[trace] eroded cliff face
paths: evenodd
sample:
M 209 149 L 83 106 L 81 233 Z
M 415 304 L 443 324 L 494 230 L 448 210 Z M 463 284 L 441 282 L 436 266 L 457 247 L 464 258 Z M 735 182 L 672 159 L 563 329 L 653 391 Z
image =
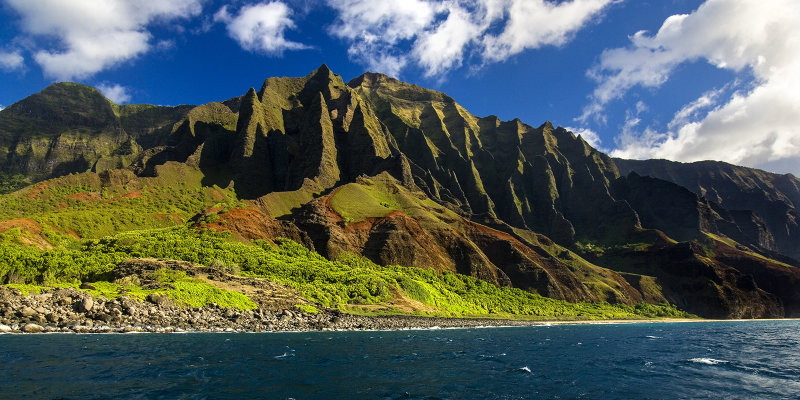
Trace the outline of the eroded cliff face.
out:
M 729 232 L 724 233 L 744 244 L 757 246 L 790 257 L 796 260 L 800 259 L 800 219 L 797 208 L 800 203 L 800 180 L 790 174 L 782 175 L 720 162 L 710 161 L 691 163 L 682 163 L 664 160 L 630 160 L 614 159 L 624 175 L 633 172 L 643 176 L 651 176 L 680 185 L 726 210 L 734 221 L 740 234 Z
M 380 74 L 365 74 L 348 83 L 355 91 L 370 101 L 398 144 L 398 148 L 409 158 L 415 182 L 426 194 L 436 201 L 473 218 L 488 221 L 499 219 L 515 227 L 543 233 L 563 245 L 571 245 L 577 236 L 590 236 L 603 240 L 625 234 L 638 225 L 633 209 L 611 197 L 608 184 L 618 177 L 618 171 L 609 157 L 592 148 L 581 138 L 562 128 L 555 128 L 548 121 L 536 129 L 517 120 L 501 121 L 495 116 L 480 118 L 471 114 L 445 94 L 404 83 Z
M 516 287 L 550 297 L 572 301 L 636 303 L 669 301 L 699 315 L 719 317 L 762 317 L 797 315 L 798 269 L 791 260 L 774 261 L 772 254 L 784 248 L 769 218 L 755 209 L 729 208 L 730 199 L 702 197 L 677 184 L 626 172 L 621 176 L 613 160 L 567 130 L 545 123 L 539 126 L 472 115 L 447 95 L 370 72 L 346 83 L 324 65 L 303 78 L 268 78 L 259 90 L 251 89 L 241 97 L 194 107 L 115 106 L 90 88 L 76 90 L 89 100 L 70 100 L 74 87 L 46 89 L 47 103 L 66 103 L 56 129 L 41 124 L 27 131 L 21 128 L 26 104 L 37 104 L 36 94 L 0 113 L 0 134 L 6 172 L 21 172 L 35 180 L 65 172 L 98 171 L 103 159 L 140 177 L 157 177 L 162 165 L 176 162 L 200 172 L 202 185 L 232 188 L 244 206 L 223 214 L 210 228 L 229 231 L 244 240 L 288 237 L 333 259 L 344 252 L 359 253 L 382 265 L 403 265 L 471 275 L 499 285 Z M 49 153 L 39 157 L 19 143 L 46 138 L 53 147 L 67 132 L 79 131 L 91 139 L 111 144 L 94 152 Z M 82 157 L 93 165 L 57 170 L 45 167 L 53 160 L 71 162 Z M 130 148 L 129 154 L 102 155 L 102 150 Z M 790 201 L 787 194 L 769 201 Z M 211 208 L 194 218 L 198 223 Z
M 0 172 L 6 175 L 22 174 L 31 182 L 78 172 L 89 171 L 99 172 L 111 169 L 127 167 L 144 149 L 155 145 L 166 138 L 174 123 L 182 119 L 192 106 L 167 107 L 149 106 L 119 106 L 109 101 L 97 90 L 87 86 L 71 83 L 57 83 L 1 111 L 0 118 Z

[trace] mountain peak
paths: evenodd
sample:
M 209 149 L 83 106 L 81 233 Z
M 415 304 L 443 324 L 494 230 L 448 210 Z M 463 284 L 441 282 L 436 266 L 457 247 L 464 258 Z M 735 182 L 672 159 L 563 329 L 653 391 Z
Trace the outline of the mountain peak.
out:
M 392 81 L 397 81 L 397 80 L 386 75 L 381 73 L 371 72 L 366 72 L 351 80 L 348 84 L 351 88 L 364 87 L 376 87 L 381 85 L 381 83 Z
M 305 77 L 309 80 L 318 80 L 323 81 L 325 80 L 330 81 L 341 80 L 341 77 L 333 72 L 327 65 L 328 64 L 322 63 L 317 69 L 313 71 Z
M 315 71 L 315 75 L 322 74 L 332 74 L 332 72 L 326 63 L 322 63 Z

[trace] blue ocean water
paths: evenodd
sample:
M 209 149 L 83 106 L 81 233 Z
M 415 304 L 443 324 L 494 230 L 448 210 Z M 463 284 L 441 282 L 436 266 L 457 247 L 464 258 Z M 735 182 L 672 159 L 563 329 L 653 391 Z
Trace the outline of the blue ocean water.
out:
M 800 399 L 800 321 L 665 323 L 589 325 L 558 325 L 537 327 L 407 331 L 220 334 L 0 335 L 0 398 L 115 399 L 240 399 L 244 398 L 293 399 L 670 399 L 682 398 Z

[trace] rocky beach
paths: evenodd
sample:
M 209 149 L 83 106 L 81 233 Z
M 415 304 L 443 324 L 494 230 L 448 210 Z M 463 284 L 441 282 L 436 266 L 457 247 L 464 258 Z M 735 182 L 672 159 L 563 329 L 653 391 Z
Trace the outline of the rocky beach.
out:
M 253 310 L 224 307 L 211 302 L 200 307 L 190 307 L 164 294 L 152 293 L 141 299 L 123 294 L 113 298 L 91 295 L 95 288 L 92 283 L 85 282 L 78 288 L 64 287 L 42 288 L 39 293 L 23 293 L 20 289 L 10 286 L 0 286 L 0 333 L 28 333 L 55 332 L 78 333 L 173 332 L 264 332 L 342 330 L 380 330 L 442 327 L 511 326 L 533 325 L 532 321 L 476 318 L 472 319 L 396 315 L 384 316 L 368 316 L 351 314 L 309 303 L 290 288 L 257 278 L 239 276 L 208 267 L 170 260 L 148 259 L 130 259 L 116 266 L 110 278 L 114 282 L 135 281 L 148 288 L 169 286 L 148 278 L 155 271 L 164 270 L 179 271 L 214 286 L 245 294 L 258 306 Z
M 211 304 L 202 307 L 188 308 L 177 306 L 168 297 L 150 296 L 143 302 L 124 296 L 111 300 L 93 296 L 85 292 L 70 288 L 55 288 L 41 293 L 24 296 L 17 290 L 9 287 L 0 287 L 0 332 L 7 333 L 116 333 L 139 332 L 169 333 L 190 332 L 261 332 L 343 330 L 372 330 L 493 326 L 517 326 L 532 325 L 537 322 L 514 320 L 446 318 L 410 316 L 363 316 L 343 313 L 337 310 L 320 310 L 314 314 L 297 309 L 269 310 L 265 309 L 243 310 L 224 308 Z

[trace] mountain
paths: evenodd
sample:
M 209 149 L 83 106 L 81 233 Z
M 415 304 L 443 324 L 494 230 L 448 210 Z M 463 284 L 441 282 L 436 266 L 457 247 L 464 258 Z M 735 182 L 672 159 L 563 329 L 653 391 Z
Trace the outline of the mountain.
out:
M 707 161 L 691 163 L 682 163 L 664 160 L 630 160 L 614 159 L 621 173 L 626 175 L 633 172 L 639 175 L 654 177 L 683 186 L 695 194 L 728 211 L 727 220 L 736 225 L 725 234 L 744 244 L 752 245 L 767 251 L 781 254 L 796 259 L 800 259 L 800 214 L 797 209 L 800 205 L 800 180 L 790 174 L 781 175 L 715 161 Z
M 96 89 L 83 85 L 71 83 L 57 83 L 0 111 L 0 178 L 7 179 L 12 176 L 21 176 L 32 182 L 76 172 L 90 171 L 99 172 L 110 169 L 127 167 L 141 151 L 158 143 L 166 137 L 175 122 L 182 119 L 193 106 L 165 107 L 145 105 L 117 105 L 108 100 Z
M 474 116 L 445 94 L 369 72 L 346 83 L 324 65 L 303 78 L 268 78 L 258 91 L 252 88 L 239 98 L 193 107 L 116 106 L 88 87 L 59 83 L 0 112 L 0 138 L 5 149 L 2 173 L 35 181 L 75 172 L 84 185 L 70 196 L 95 201 L 106 193 L 137 197 L 157 182 L 182 208 L 166 220 L 157 220 L 156 213 L 129 217 L 148 227 L 182 223 L 230 233 L 235 239 L 273 241 L 286 236 L 331 260 L 354 252 L 382 265 L 402 265 L 470 275 L 502 287 L 514 287 L 560 300 L 627 304 L 668 302 L 700 316 L 757 318 L 800 315 L 800 271 L 795 261 L 770 248 L 768 225 L 757 209 L 729 208 L 732 201 L 706 198 L 679 184 L 637 174 L 621 174 L 616 162 L 571 132 L 547 122 L 535 128 L 520 121 Z M 190 192 L 236 199 L 235 206 L 224 209 L 208 203 L 193 203 L 180 196 Z M 64 220 L 62 211 L 45 211 L 53 225 L 84 238 L 101 237 L 90 229 L 77 229 Z M 7 195 L 10 200 L 33 195 L 41 185 L 66 185 L 55 179 Z M 30 143 L 54 149 L 67 140 L 74 152 L 42 151 Z M 21 218 L 21 211 L 6 211 L 0 218 Z M 131 150 L 124 155 L 118 150 L 126 140 Z M 107 226 L 106 222 L 80 222 L 85 225 Z M 117 223 L 112 231 L 128 229 Z

